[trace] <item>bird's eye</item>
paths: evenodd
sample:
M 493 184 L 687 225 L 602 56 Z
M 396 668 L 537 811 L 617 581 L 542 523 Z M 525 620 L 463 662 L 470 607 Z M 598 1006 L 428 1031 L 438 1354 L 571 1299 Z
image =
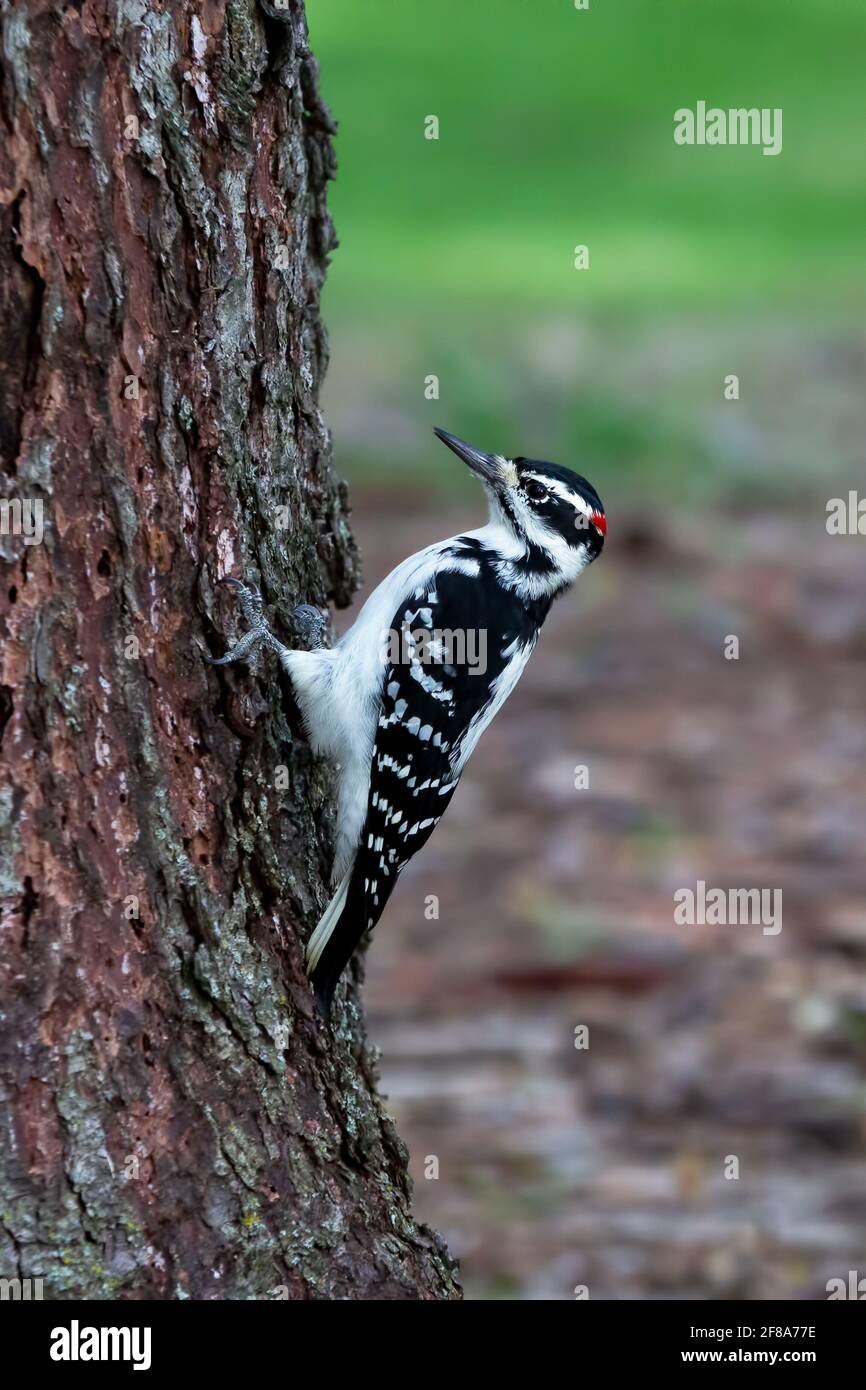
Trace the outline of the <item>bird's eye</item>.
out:
M 547 491 L 545 487 L 536 481 L 528 479 L 524 486 L 525 494 L 532 500 L 543 500 L 547 495 Z

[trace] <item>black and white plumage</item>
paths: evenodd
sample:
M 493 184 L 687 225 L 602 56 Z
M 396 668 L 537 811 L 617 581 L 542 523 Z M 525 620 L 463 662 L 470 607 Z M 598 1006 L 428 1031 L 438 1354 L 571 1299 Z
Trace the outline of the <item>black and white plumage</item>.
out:
M 245 653 L 259 637 L 275 648 L 288 672 L 314 749 L 333 758 L 338 766 L 337 842 L 333 875 L 335 894 L 307 944 L 307 964 L 321 1012 L 327 1015 L 336 983 L 365 932 L 377 924 L 402 869 L 426 842 L 447 807 L 474 746 L 519 680 L 552 602 L 601 551 L 607 527 L 602 504 L 591 484 L 570 469 L 540 461 L 487 454 L 438 429 L 435 433 L 482 479 L 490 503 L 487 525 L 430 546 L 405 560 L 372 592 L 353 626 L 332 650 L 291 651 L 275 641 L 262 622 L 223 661 Z

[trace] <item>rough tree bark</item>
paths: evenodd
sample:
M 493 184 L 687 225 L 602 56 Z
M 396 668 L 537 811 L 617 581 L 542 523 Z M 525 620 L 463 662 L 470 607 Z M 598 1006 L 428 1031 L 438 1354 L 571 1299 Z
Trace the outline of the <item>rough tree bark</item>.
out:
M 456 1298 L 453 1266 L 439 1239 L 411 1219 L 405 1152 L 379 1101 L 353 982 L 333 1039 L 317 1021 L 302 966 L 302 943 L 326 900 L 331 836 L 329 770 L 311 759 L 272 659 L 215 673 L 200 652 L 221 653 L 238 628 L 216 580 L 231 573 L 260 583 L 278 633 L 296 602 L 346 604 L 356 584 L 356 557 L 316 395 L 327 358 L 318 299 L 333 234 L 325 203 L 333 125 L 320 98 L 301 0 L 284 7 L 248 0 L 91 0 L 69 5 L 2 0 L 0 291 L 4 325 L 0 393 L 3 498 L 43 502 L 43 544 L 3 530 L 0 855 L 4 1021 L 0 1277 L 43 1277 L 46 1296 L 100 1298 Z

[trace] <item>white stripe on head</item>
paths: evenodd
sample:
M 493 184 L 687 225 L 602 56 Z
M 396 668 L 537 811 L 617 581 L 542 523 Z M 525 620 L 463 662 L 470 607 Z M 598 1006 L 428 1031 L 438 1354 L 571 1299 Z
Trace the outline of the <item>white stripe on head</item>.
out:
M 561 500 L 570 504 L 585 516 L 589 517 L 592 513 L 592 507 L 582 496 L 560 480 L 552 478 L 548 475 L 530 472 L 524 472 L 523 478 L 530 478 L 542 485 Z

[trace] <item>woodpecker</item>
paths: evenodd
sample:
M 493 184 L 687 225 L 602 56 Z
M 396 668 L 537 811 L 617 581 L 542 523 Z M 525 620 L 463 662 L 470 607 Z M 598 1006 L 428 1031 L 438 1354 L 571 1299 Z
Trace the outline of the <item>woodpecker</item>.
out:
M 277 641 L 264 619 L 258 590 L 231 579 L 249 630 L 226 655 L 209 663 L 221 666 L 245 657 L 261 645 L 275 651 L 288 674 L 313 750 L 334 760 L 338 770 L 336 846 L 332 878 L 333 895 L 306 947 L 306 962 L 321 1016 L 328 1018 L 336 984 L 364 934 L 376 925 L 404 867 L 426 842 L 447 807 L 478 739 L 517 685 L 552 603 L 601 552 L 606 534 L 606 518 L 600 498 L 590 482 L 566 467 L 533 459 L 487 453 L 438 428 L 435 433 L 480 479 L 489 500 L 487 524 L 428 546 L 399 564 L 368 598 L 352 628 L 330 649 L 323 645 L 324 618 L 307 604 L 295 610 L 295 619 L 312 650 L 293 650 Z

